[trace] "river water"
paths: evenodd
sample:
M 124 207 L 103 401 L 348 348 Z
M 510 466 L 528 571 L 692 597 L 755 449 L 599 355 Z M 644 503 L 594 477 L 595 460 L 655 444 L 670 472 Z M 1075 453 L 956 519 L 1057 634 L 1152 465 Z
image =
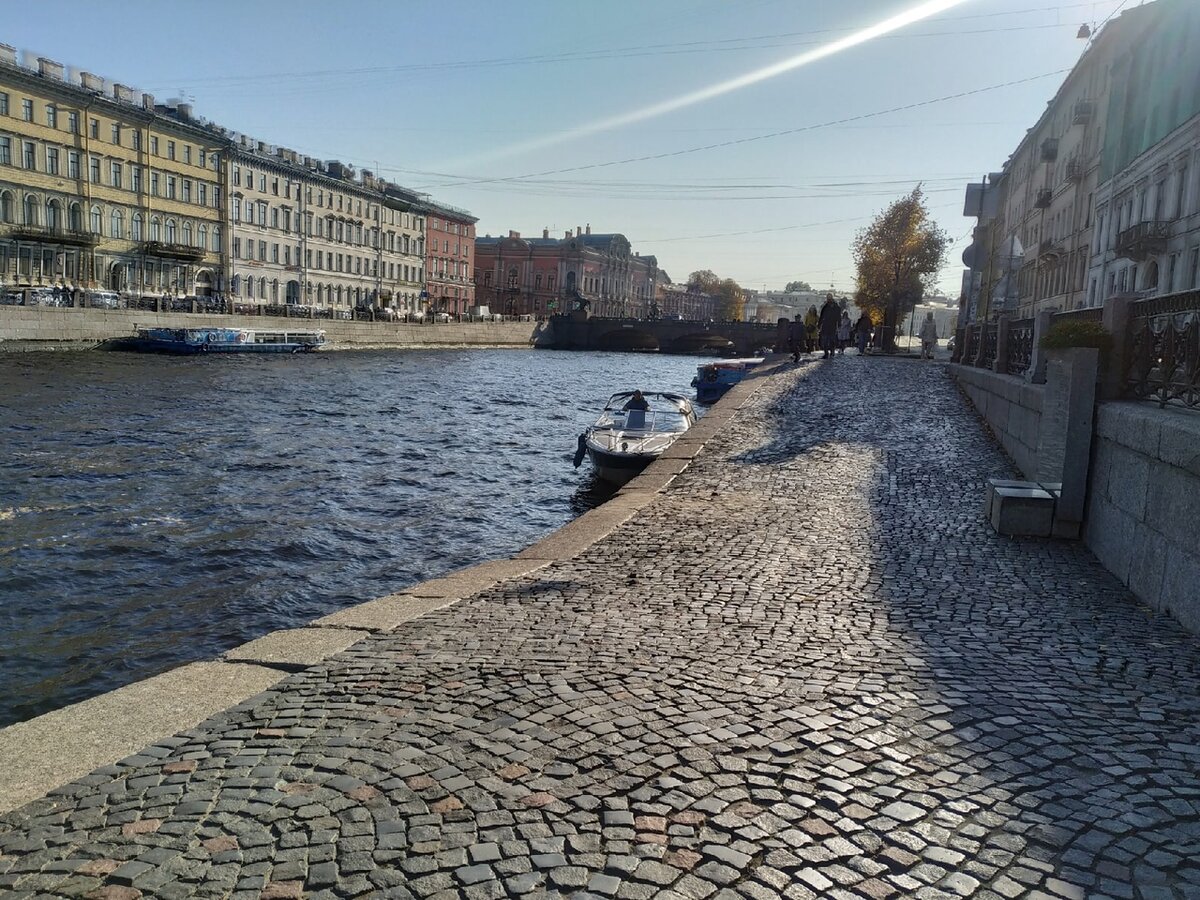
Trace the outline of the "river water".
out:
M 686 393 L 699 359 L 673 356 L 501 350 L 331 352 L 297 357 L 180 358 L 97 352 L 0 354 L 0 725 L 22 720 L 194 660 L 207 659 L 248 640 L 485 559 L 507 557 L 603 499 L 586 463 L 577 471 L 571 465 L 577 436 L 615 390 L 637 387 Z

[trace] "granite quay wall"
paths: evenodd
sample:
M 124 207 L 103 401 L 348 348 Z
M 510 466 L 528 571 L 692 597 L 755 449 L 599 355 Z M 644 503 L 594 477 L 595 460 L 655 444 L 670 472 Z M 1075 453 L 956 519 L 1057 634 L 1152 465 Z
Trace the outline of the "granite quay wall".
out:
M 505 581 L 532 573 L 548 565 L 573 558 L 621 526 L 687 469 L 694 457 L 717 435 L 780 364 L 767 364 L 734 387 L 667 452 L 602 505 L 583 514 L 510 559 L 487 561 L 323 617 L 304 627 L 273 632 L 227 652 L 220 659 L 190 664 L 0 730 L 0 816 L 67 782 L 136 753 L 156 741 L 191 728 L 220 711 L 237 707 L 294 673 L 315 666 L 369 636 L 384 633 Z
M 1028 480 L 1041 480 L 1043 476 L 1039 455 L 1043 405 L 1044 385 L 1026 384 L 1019 376 L 998 374 L 988 370 L 953 364 L 951 369 L 960 386 L 980 415 L 986 422 L 1006 452 Z
M 323 329 L 333 349 L 362 349 L 375 347 L 472 346 L 529 346 L 539 340 L 546 328 L 537 322 L 395 323 L 184 313 L 120 309 L 116 310 L 9 306 L 0 307 L 0 350 L 85 348 L 105 339 L 130 335 L 135 327 L 237 327 L 261 330 L 290 330 Z
M 1191 632 L 1200 632 L 1200 415 L 1186 410 L 1160 409 L 1147 403 L 1110 403 L 1099 406 L 1089 485 L 1089 501 L 1084 535 L 1087 544 L 1099 560 L 1137 596 L 1153 608 L 1170 613 Z

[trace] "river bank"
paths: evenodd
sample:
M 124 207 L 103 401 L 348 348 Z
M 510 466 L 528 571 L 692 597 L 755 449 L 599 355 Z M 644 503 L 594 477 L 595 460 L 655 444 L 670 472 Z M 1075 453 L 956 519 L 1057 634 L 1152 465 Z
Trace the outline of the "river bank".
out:
M 130 335 L 136 327 L 195 328 L 248 328 L 277 331 L 320 328 L 326 332 L 329 350 L 352 349 L 467 347 L 534 347 L 545 329 L 542 323 L 521 321 L 424 323 L 420 324 L 256 316 L 245 316 L 115 309 L 0 306 L 0 353 L 42 350 L 54 351 L 90 349 L 103 340 Z

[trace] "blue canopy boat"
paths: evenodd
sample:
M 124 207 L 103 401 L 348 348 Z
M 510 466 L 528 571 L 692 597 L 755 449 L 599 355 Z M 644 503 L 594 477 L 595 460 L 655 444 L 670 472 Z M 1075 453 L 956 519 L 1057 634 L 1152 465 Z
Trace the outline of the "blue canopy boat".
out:
M 696 388 L 698 401 L 702 403 L 711 403 L 717 400 L 734 385 L 741 381 L 752 369 L 764 362 L 764 357 L 730 359 L 704 364 L 698 367 L 697 375 L 692 382 L 692 386 Z
M 171 328 L 153 327 L 136 329 L 133 336 L 108 339 L 97 346 L 102 350 L 189 355 L 208 353 L 295 353 L 316 351 L 326 344 L 326 339 L 324 330 L 286 332 L 236 328 Z

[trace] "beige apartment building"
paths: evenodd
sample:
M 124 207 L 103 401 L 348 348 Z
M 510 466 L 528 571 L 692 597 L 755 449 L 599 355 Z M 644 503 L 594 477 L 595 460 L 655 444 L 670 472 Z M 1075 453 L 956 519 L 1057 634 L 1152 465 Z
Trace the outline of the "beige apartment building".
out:
M 14 48 L 0 44 L 0 278 L 7 290 L 41 286 L 72 300 L 84 292 L 104 289 L 129 298 L 207 296 L 221 286 L 223 142 L 193 119 L 188 104 L 158 105 L 152 96 L 85 72 L 75 73 L 46 58 L 18 60 Z

